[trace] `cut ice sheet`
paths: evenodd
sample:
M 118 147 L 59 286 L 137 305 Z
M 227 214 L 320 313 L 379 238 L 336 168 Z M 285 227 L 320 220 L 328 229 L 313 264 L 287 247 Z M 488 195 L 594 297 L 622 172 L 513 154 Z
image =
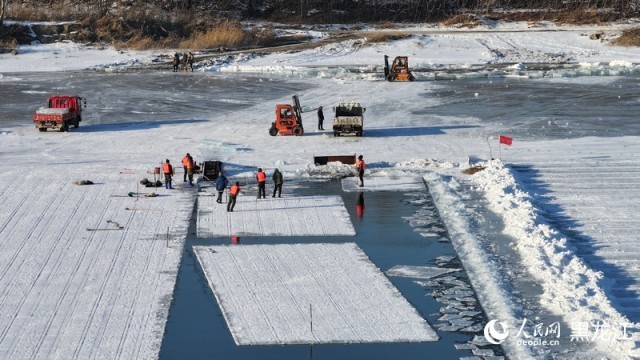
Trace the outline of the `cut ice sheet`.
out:
M 197 246 L 194 250 L 220 306 L 235 341 L 239 345 L 278 344 L 400 342 L 413 342 L 434 341 L 438 339 L 437 334 L 382 273 L 368 258 L 355 243 L 338 244 L 304 244 Z
M 420 279 L 429 279 L 437 277 L 446 274 L 461 271 L 457 268 L 445 268 L 425 266 L 418 266 L 398 265 L 386 271 L 387 276 L 406 277 Z

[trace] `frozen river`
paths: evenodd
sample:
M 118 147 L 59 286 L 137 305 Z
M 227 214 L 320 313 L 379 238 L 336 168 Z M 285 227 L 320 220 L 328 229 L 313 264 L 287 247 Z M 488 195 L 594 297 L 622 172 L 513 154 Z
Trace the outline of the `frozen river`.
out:
M 477 139 L 503 132 L 518 139 L 555 139 L 603 136 L 640 135 L 640 126 L 635 119 L 639 109 L 637 95 L 640 82 L 637 77 L 580 77 L 543 79 L 491 78 L 416 82 L 412 84 L 397 84 L 397 91 L 417 91 L 424 100 L 424 106 L 413 106 L 407 123 L 397 122 L 410 128 L 384 129 L 384 108 L 371 106 L 366 114 L 376 126 L 368 133 L 371 138 L 392 142 L 394 137 L 385 137 L 384 131 L 408 135 L 410 131 L 422 131 L 421 135 L 432 135 L 438 129 L 457 128 L 458 132 Z M 303 105 L 314 106 L 320 100 L 303 97 L 306 91 L 331 81 L 265 74 L 241 74 L 142 72 L 101 73 L 97 72 L 67 72 L 51 74 L 5 74 L 0 79 L 0 89 L 7 105 L 0 107 L 0 132 L 6 127 L 20 125 L 31 128 L 30 114 L 45 102 L 46 96 L 53 93 L 78 94 L 87 98 L 88 107 L 82 124 L 77 133 L 99 131 L 107 126 L 116 131 L 118 124 L 145 123 L 142 129 L 158 124 L 185 124 L 213 121 L 234 124 L 234 113 L 254 106 L 264 106 L 264 114 L 255 117 L 254 122 L 264 120 L 265 134 L 273 115 L 273 104 L 290 98 L 291 94 L 302 94 Z M 194 355 L 199 352 L 208 354 L 247 352 L 240 357 L 252 358 L 259 349 L 237 349 L 231 343 L 220 315 L 208 290 L 203 288 L 197 265 L 189 252 L 185 252 L 179 275 L 174 306 L 171 310 L 161 358 L 180 358 L 184 353 L 172 351 L 193 346 Z M 408 199 L 399 200 L 394 194 L 373 194 L 367 197 L 367 221 L 372 221 L 366 229 L 360 224 L 356 226 L 360 236 L 355 240 L 382 271 L 400 263 L 409 254 L 416 255 L 415 263 L 433 262 L 436 255 L 452 255 L 449 244 L 431 243 L 436 250 L 424 246 L 408 226 L 397 232 L 412 245 L 390 254 L 388 239 L 376 235 L 373 242 L 366 235 L 379 234 L 388 219 L 394 220 L 390 227 L 405 225 L 402 216 L 410 216 L 414 209 L 407 205 Z M 425 317 L 438 310 L 441 304 L 423 302 L 425 290 L 406 279 L 392 281 Z M 436 344 L 420 344 L 405 351 L 414 354 L 435 350 L 446 359 L 461 355 L 450 346 L 452 342 L 469 341 L 467 336 L 449 333 L 448 338 Z M 224 335 L 213 349 L 206 335 L 201 338 L 181 337 L 191 325 L 185 313 L 202 321 L 191 328 Z M 278 347 L 268 348 L 276 358 L 286 352 L 290 355 L 305 355 L 313 349 L 303 346 L 284 349 Z M 347 350 L 344 346 L 330 346 L 314 348 L 313 356 L 327 358 Z M 389 211 L 374 222 L 370 216 L 375 210 L 395 200 Z M 365 359 L 380 349 L 376 346 L 362 346 L 359 354 Z M 191 240 L 187 241 L 187 249 L 202 242 L 216 244 L 221 243 L 227 239 Z M 330 189 L 313 189 L 308 192 L 342 192 L 328 185 Z M 512 255 L 505 245 L 504 255 Z M 391 347 L 385 347 L 390 353 L 396 350 Z M 59 138 L 54 133 L 48 140 Z M 420 251 L 430 251 L 428 256 Z
M 314 86 L 314 79 L 286 78 L 276 75 L 223 74 L 215 73 L 124 72 L 114 73 L 89 72 L 4 74 L 0 79 L 0 88 L 4 101 L 0 111 L 0 126 L 30 124 L 32 112 L 44 104 L 48 94 L 65 93 L 78 94 L 87 98 L 88 106 L 82 125 L 114 124 L 123 123 L 201 121 L 210 119 L 213 114 L 228 114 L 260 103 L 275 103 Z M 635 117 L 640 111 L 640 77 L 585 77 L 541 79 L 506 78 L 489 78 L 433 81 L 413 83 L 411 90 L 421 92 L 426 100 L 424 109 L 413 113 L 418 116 L 424 116 L 429 125 L 461 125 L 474 126 L 471 131 L 490 132 L 495 129 L 522 138 L 572 138 L 584 136 L 607 136 L 640 135 L 640 124 Z M 264 121 L 267 128 L 272 116 L 270 107 Z M 408 91 L 403 84 L 399 91 Z M 302 105 L 311 100 L 302 98 Z

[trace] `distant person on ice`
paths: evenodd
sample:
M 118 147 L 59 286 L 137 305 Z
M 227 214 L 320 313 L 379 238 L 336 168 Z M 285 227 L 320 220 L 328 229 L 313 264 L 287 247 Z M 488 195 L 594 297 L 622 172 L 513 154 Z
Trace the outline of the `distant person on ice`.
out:
M 234 185 L 231 186 L 229 193 L 229 201 L 227 207 L 227 212 L 233 212 L 236 203 L 236 199 L 241 190 L 239 182 L 236 181 Z
M 283 178 L 282 173 L 278 170 L 280 169 L 276 168 L 272 177 L 274 184 L 274 188 L 272 197 L 275 197 L 277 192 L 279 198 L 281 197 L 281 193 L 283 182 Z
M 265 192 L 266 180 L 266 175 L 263 171 L 262 168 L 259 168 L 257 174 L 256 173 L 256 178 L 258 182 L 258 191 L 257 198 L 266 198 Z
M 218 192 L 218 196 L 216 202 L 218 203 L 222 203 L 222 195 L 224 191 L 227 187 L 228 185 L 228 181 L 226 177 L 224 176 L 222 172 L 220 172 L 216 181 L 216 189 Z
M 163 171 L 165 178 L 165 188 L 168 189 L 173 189 L 172 184 L 172 177 L 174 174 L 174 170 L 170 162 L 167 158 L 165 164 L 163 164 Z
M 359 182 L 359 187 L 363 187 L 364 183 L 363 181 L 363 177 L 366 166 L 366 165 L 363 159 L 363 155 L 359 155 L 357 163 L 356 161 L 356 168 L 358 176 Z
M 187 65 L 191 70 L 193 73 L 194 55 L 192 52 L 188 52 L 187 59 Z
M 173 61 L 173 71 L 176 72 L 178 71 L 180 62 L 180 57 L 178 53 L 177 52 L 174 54 Z
M 324 130 L 323 127 L 324 116 L 323 113 L 323 107 L 321 106 L 320 105 L 317 112 L 318 120 L 318 130 Z

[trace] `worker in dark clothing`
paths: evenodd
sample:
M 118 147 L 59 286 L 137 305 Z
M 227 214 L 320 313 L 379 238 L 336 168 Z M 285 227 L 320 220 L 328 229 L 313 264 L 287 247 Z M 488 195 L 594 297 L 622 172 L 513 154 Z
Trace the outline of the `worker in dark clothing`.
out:
M 323 108 L 321 105 L 318 109 L 317 113 L 318 119 L 318 130 L 324 130 L 323 127 L 324 116 L 323 113 Z
M 236 203 L 236 199 L 241 190 L 239 182 L 235 182 L 235 184 L 231 186 L 229 193 L 229 201 L 227 207 L 227 212 L 233 212 Z
M 275 197 L 277 192 L 279 198 L 281 197 L 281 193 L 283 182 L 283 177 L 281 172 L 276 168 L 272 177 L 274 184 L 274 188 L 272 197 Z
M 188 66 L 191 70 L 193 73 L 194 56 L 195 55 L 191 52 L 188 52 L 187 58 L 187 62 Z
M 363 187 L 364 183 L 363 181 L 363 177 L 366 166 L 362 155 L 360 155 L 357 162 L 356 163 L 356 168 L 358 176 L 359 182 L 359 187 Z
M 227 187 L 228 185 L 228 181 L 226 177 L 220 172 L 216 181 L 216 189 L 218 192 L 218 196 L 216 202 L 218 203 L 222 203 L 222 195 L 224 191 Z
M 180 62 L 180 57 L 178 53 L 177 52 L 174 54 L 173 61 L 173 71 L 176 72 L 178 71 Z
M 174 174 L 174 170 L 170 162 L 167 158 L 165 164 L 163 164 L 163 171 L 165 178 L 165 188 L 168 189 L 173 189 L 172 184 L 172 177 Z
M 256 178 L 258 182 L 258 191 L 257 198 L 266 198 L 265 192 L 266 180 L 266 175 L 263 171 L 262 168 L 259 168 L 257 174 L 256 173 Z
M 184 71 L 186 72 L 188 69 L 188 54 L 184 52 L 182 62 L 184 66 Z

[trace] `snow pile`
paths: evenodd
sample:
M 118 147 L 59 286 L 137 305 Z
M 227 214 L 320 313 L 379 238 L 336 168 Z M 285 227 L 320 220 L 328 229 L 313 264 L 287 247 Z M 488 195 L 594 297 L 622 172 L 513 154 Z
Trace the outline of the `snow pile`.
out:
M 475 229 L 471 226 L 465 205 L 459 196 L 460 184 L 454 177 L 448 180 L 442 176 L 434 173 L 428 173 L 424 177 L 442 218 L 446 224 L 450 239 L 467 273 L 472 274 L 469 278 L 479 300 L 489 319 L 498 319 L 510 324 L 520 323 L 516 313 L 520 309 L 515 303 L 513 296 L 507 291 L 507 280 L 502 278 L 500 269 L 476 234 Z M 517 359 L 526 359 L 531 358 L 533 349 L 519 345 L 515 337 L 507 337 L 502 345 L 506 353 Z
M 603 322 L 614 326 L 631 323 L 614 308 L 604 292 L 607 285 L 602 280 L 602 273 L 594 271 L 585 265 L 583 261 L 575 255 L 575 251 L 559 233 L 548 225 L 533 204 L 531 196 L 520 189 L 509 169 L 500 160 L 489 162 L 486 169 L 475 174 L 471 180 L 485 193 L 490 209 L 500 215 L 505 225 L 504 233 L 513 237 L 514 241 L 513 246 L 520 254 L 531 275 L 536 278 L 543 288 L 542 305 L 564 318 L 571 323 L 588 322 L 586 323 Z M 614 352 L 628 355 L 634 349 L 634 342 L 629 340 L 615 340 L 602 337 L 594 339 L 599 349 L 608 353 Z

